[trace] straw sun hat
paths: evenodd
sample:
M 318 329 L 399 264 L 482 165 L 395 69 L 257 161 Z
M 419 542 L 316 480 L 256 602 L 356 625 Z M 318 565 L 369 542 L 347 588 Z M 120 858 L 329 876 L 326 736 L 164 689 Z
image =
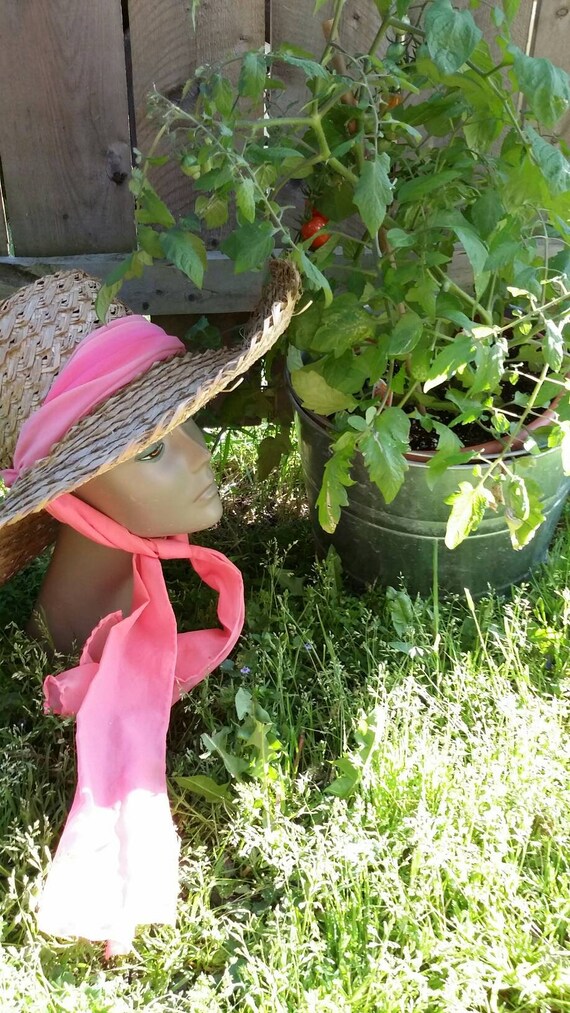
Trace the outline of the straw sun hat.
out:
M 133 456 L 180 425 L 224 389 L 272 346 L 290 321 L 299 292 L 299 278 L 293 265 L 283 261 L 272 261 L 270 280 L 245 328 L 240 346 L 185 354 L 158 362 L 75 424 L 47 456 L 25 471 L 0 503 L 0 582 L 7 580 L 55 538 L 56 523 L 42 508 L 63 492 L 69 492 Z M 100 282 L 78 270 L 47 275 L 19 291 L 0 306 L 0 469 L 10 467 L 20 427 L 45 399 L 52 383 L 79 342 L 99 325 L 94 306 Z M 109 309 L 107 322 L 130 313 L 124 304 L 115 300 Z

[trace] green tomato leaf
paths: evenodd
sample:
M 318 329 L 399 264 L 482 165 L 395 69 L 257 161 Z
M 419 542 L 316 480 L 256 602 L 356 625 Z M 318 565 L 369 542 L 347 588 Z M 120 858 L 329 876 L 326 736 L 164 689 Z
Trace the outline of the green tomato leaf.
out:
M 554 65 L 546 58 L 528 56 L 512 44 L 508 50 L 514 57 L 514 73 L 530 109 L 538 121 L 547 128 L 552 128 L 567 110 L 570 99 L 570 78 L 566 71 Z
M 324 794 L 331 794 L 337 797 L 345 799 L 351 796 L 359 783 L 360 775 L 355 769 L 355 774 L 343 774 L 333 780 L 324 790 Z
M 95 310 L 98 318 L 102 323 L 106 322 L 107 313 L 112 302 L 122 286 L 122 279 L 112 283 L 106 282 L 101 285 L 95 303 Z
M 436 0 L 428 9 L 425 19 L 426 41 L 429 53 L 437 67 L 445 75 L 451 74 L 458 70 L 468 60 L 482 36 L 482 32 L 477 26 L 470 12 L 454 10 L 449 0 Z
M 234 101 L 234 93 L 230 81 L 219 74 L 214 74 L 212 80 L 212 93 L 213 99 L 217 108 L 223 117 L 230 117 L 232 112 Z
M 292 447 L 289 435 L 288 430 L 284 430 L 276 436 L 268 436 L 262 439 L 257 449 L 257 477 L 261 481 L 268 477 L 271 473 L 277 469 L 281 462 L 291 451 Z
M 459 300 L 449 293 L 441 291 L 436 300 L 436 316 L 454 322 L 462 331 L 471 332 L 475 324 L 465 314 L 462 309 L 462 305 Z
M 228 215 L 228 200 L 215 193 L 209 196 L 199 195 L 196 199 L 195 208 L 196 213 L 200 219 L 204 220 L 208 228 L 216 228 L 222 226 L 227 221 Z
M 240 96 L 250 98 L 254 101 L 261 100 L 265 87 L 265 83 L 267 72 L 265 58 L 263 54 L 249 51 L 245 54 L 243 58 L 238 81 L 238 91 Z
M 419 278 L 419 280 L 407 290 L 407 302 L 417 304 L 423 312 L 426 318 L 432 321 L 435 321 L 436 300 L 440 287 L 437 281 L 426 274 L 425 276 Z
M 409 464 L 404 455 L 409 449 L 409 441 L 410 419 L 402 409 L 395 407 L 388 407 L 376 416 L 371 427 L 358 437 L 358 446 L 363 455 L 371 480 L 376 484 L 388 504 L 394 499 L 401 487 Z
M 570 475 L 570 421 L 566 420 L 560 422 L 549 439 L 549 446 L 560 446 L 561 450 L 561 462 L 563 471 L 565 475 Z
M 164 254 L 176 267 L 189 277 L 196 287 L 201 288 L 203 283 L 204 274 L 207 264 L 207 255 L 203 241 L 197 236 L 190 232 L 176 229 L 172 229 L 161 236 L 161 242 Z
M 543 343 L 543 350 L 545 362 L 555 372 L 559 371 L 564 357 L 565 345 L 564 337 L 561 328 L 554 320 L 548 319 L 544 322 L 546 330 Z
M 437 227 L 449 228 L 454 232 L 463 246 L 472 268 L 477 290 L 479 289 L 481 281 L 485 284 L 487 263 L 489 252 L 487 247 L 477 234 L 475 230 L 460 212 L 452 211 L 435 215 L 430 221 L 430 225 Z
M 489 190 L 478 198 L 472 206 L 470 210 L 471 218 L 476 231 L 483 240 L 487 240 L 498 224 L 504 214 L 504 209 L 499 196 L 494 190 Z
M 469 463 L 474 454 L 470 452 L 451 451 L 441 448 L 431 457 L 428 463 L 427 470 L 426 479 L 428 486 L 432 490 L 436 488 L 438 481 L 447 472 L 449 468 Z
M 388 355 L 405 355 L 412 351 L 418 343 L 421 337 L 423 329 L 423 323 L 421 319 L 415 312 L 410 310 L 401 316 L 394 327 L 390 335 L 388 343 Z
M 303 406 L 316 413 L 325 416 L 333 414 L 338 411 L 354 409 L 357 403 L 353 396 L 330 386 L 319 371 L 318 366 L 309 365 L 293 371 L 291 378 L 292 385 Z
M 225 163 L 208 171 L 194 180 L 194 190 L 214 190 L 222 188 L 233 181 L 233 174 L 232 169 L 229 164 Z
M 437 450 L 447 453 L 457 452 L 462 446 L 461 441 L 455 432 L 450 428 L 444 424 L 434 419 L 433 426 L 439 437 Z
M 481 341 L 477 342 L 475 361 L 475 374 L 474 381 L 469 389 L 471 395 L 487 390 L 497 390 L 504 372 L 504 366 L 505 358 L 508 352 L 508 342 L 502 337 L 498 337 L 496 341 L 491 344 Z
M 392 201 L 392 184 L 388 175 L 390 161 L 387 153 L 382 153 L 371 160 L 365 161 L 359 180 L 354 189 L 354 202 L 358 208 L 362 219 L 370 234 L 375 235 L 384 219 L 387 206 Z
M 314 263 L 308 255 L 299 247 L 295 247 L 292 253 L 292 258 L 306 278 L 308 285 L 311 289 L 323 291 L 325 303 L 325 307 L 330 305 L 333 297 L 329 282 L 325 276 Z
M 523 548 L 534 536 L 538 528 L 545 519 L 542 507 L 542 498 L 540 486 L 533 480 L 528 478 L 524 479 L 516 475 L 505 476 L 501 486 L 505 509 L 505 519 L 510 533 L 512 546 L 515 550 Z
M 438 173 L 434 173 L 430 171 L 424 176 L 420 176 L 410 180 L 407 180 L 400 185 L 396 187 L 396 193 L 397 199 L 401 204 L 417 201 L 435 191 L 442 190 L 447 184 L 460 177 L 463 172 L 459 169 L 447 169 Z
M 256 270 L 263 266 L 270 256 L 274 247 L 274 238 L 273 229 L 269 221 L 259 223 L 247 223 L 239 227 L 228 236 L 221 245 L 221 249 L 235 262 L 235 274 L 250 270 Z
M 105 322 L 109 306 L 121 288 L 124 281 L 141 276 L 145 266 L 152 264 L 153 257 L 142 248 L 130 254 L 112 270 L 106 278 L 98 293 L 95 304 L 95 310 L 100 321 Z M 162 257 L 162 250 L 160 256 Z
M 162 259 L 164 255 L 163 249 L 161 243 L 161 234 L 157 232 L 153 229 L 144 225 L 140 225 L 137 229 L 137 239 L 142 249 L 146 252 L 154 259 Z
M 483 487 L 475 487 L 469 482 L 461 482 L 458 491 L 446 499 L 446 503 L 450 504 L 452 508 L 447 524 L 445 538 L 445 545 L 450 549 L 454 549 L 473 531 L 480 525 L 487 507 L 494 506 L 494 499 L 491 493 Z
M 369 361 L 354 353 L 349 347 L 342 355 L 329 354 L 319 361 L 318 369 L 330 386 L 347 394 L 353 394 L 360 391 L 370 375 L 370 365 Z
M 445 381 L 468 363 L 475 357 L 476 345 L 472 338 L 467 335 L 459 335 L 437 355 L 431 366 L 428 377 L 424 384 L 424 392 L 426 393 Z
M 386 593 L 386 597 L 389 607 L 391 621 L 397 636 L 401 638 L 408 637 L 413 638 L 414 632 L 414 628 L 417 622 L 412 601 L 406 591 L 388 587 Z
M 137 223 L 142 224 L 158 224 L 163 226 L 169 228 L 175 224 L 175 220 L 165 203 L 161 200 L 155 190 L 146 182 L 137 201 L 138 206 L 135 215 Z
M 406 232 L 400 228 L 394 228 L 387 231 L 387 239 L 390 246 L 393 250 L 404 248 L 412 247 L 417 243 L 417 238 L 414 234 Z
M 543 138 L 531 127 L 527 125 L 526 132 L 530 138 L 533 154 L 551 190 L 555 194 L 564 193 L 570 189 L 570 164 L 559 149 Z
M 236 204 L 242 218 L 247 222 L 252 223 L 255 218 L 255 187 L 252 179 L 246 178 L 239 183 L 236 188 Z
M 360 345 L 373 336 L 376 324 L 373 316 L 362 307 L 356 295 L 350 292 L 346 292 L 335 297 L 330 306 L 323 311 L 320 325 L 316 331 L 310 346 L 312 350 L 324 353 L 330 352 L 341 354 L 349 347 Z
M 301 70 L 308 79 L 320 78 L 329 82 L 330 76 L 330 72 L 318 62 L 310 58 L 309 54 L 305 55 L 301 55 L 301 50 L 295 51 L 286 46 L 278 48 L 274 54 L 274 59 L 285 63 Z
M 308 302 L 304 298 L 293 316 L 287 332 L 290 342 L 299 350 L 309 350 L 315 333 L 321 322 L 324 306 L 322 299 L 317 297 Z
M 357 436 L 355 432 L 344 432 L 335 442 L 332 449 L 332 455 L 326 463 L 324 468 L 323 481 L 316 503 L 319 521 L 322 528 L 329 533 L 334 532 L 340 519 L 341 508 L 348 504 L 347 488 L 355 484 L 349 475 L 354 455 Z
M 411 352 L 409 362 L 409 371 L 412 378 L 422 383 L 428 379 L 429 374 L 432 363 L 432 350 L 431 337 L 427 333 Z

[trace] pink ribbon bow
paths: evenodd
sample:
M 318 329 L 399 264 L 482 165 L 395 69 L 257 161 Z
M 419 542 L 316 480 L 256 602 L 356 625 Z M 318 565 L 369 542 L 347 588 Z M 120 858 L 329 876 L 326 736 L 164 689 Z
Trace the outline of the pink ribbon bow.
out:
M 166 737 L 171 704 L 200 681 L 226 657 L 238 639 L 244 620 L 243 586 L 240 571 L 220 552 L 189 544 L 187 535 L 154 539 L 142 539 L 71 494 L 63 494 L 46 507 L 53 516 L 97 543 L 132 553 L 134 586 L 131 615 L 112 614 L 104 618 L 87 640 L 78 666 L 44 681 L 46 708 L 62 715 L 76 714 L 77 789 L 39 904 L 39 928 L 51 934 L 107 941 L 106 956 L 129 951 L 137 924 L 174 922 L 178 887 L 178 842 L 167 799 L 165 768 Z M 81 343 L 53 385 L 43 406 L 23 425 L 7 482 L 12 485 L 20 472 L 45 455 L 75 421 L 158 360 L 181 352 L 182 344 L 142 318 L 130 316 L 97 330 Z M 222 628 L 179 634 L 163 577 L 161 559 L 187 558 L 199 576 L 219 593 L 218 616 Z

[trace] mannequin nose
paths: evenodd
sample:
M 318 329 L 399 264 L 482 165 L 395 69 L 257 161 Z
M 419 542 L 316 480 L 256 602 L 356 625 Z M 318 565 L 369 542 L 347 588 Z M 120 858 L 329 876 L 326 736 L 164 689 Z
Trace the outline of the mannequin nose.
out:
M 175 433 L 180 434 L 185 450 L 190 453 L 197 466 L 201 466 L 211 461 L 212 455 L 206 443 L 203 433 L 195 423 L 191 419 L 179 426 Z

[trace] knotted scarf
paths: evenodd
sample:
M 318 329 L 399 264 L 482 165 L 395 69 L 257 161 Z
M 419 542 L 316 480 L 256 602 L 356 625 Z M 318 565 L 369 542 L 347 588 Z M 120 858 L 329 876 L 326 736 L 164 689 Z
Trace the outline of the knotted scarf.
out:
M 240 635 L 244 617 L 242 577 L 236 567 L 220 552 L 189 544 L 187 535 L 142 539 L 71 494 L 63 494 L 46 506 L 51 515 L 99 544 L 133 553 L 133 596 L 131 614 L 113 613 L 102 619 L 86 642 L 78 666 L 44 681 L 46 708 L 61 715 L 76 714 L 77 786 L 74 800 L 39 903 L 39 928 L 52 934 L 107 941 L 106 956 L 129 951 L 137 924 L 174 922 L 178 887 L 178 840 L 169 809 L 165 770 L 166 736 L 171 705 L 225 659 Z M 42 406 L 23 425 L 14 455 L 14 467 L 4 474 L 6 483 L 11 486 L 21 472 L 46 455 L 76 421 L 157 361 L 183 352 L 183 344 L 141 317 L 129 316 L 99 329 L 83 340 L 58 376 Z M 217 610 L 221 628 L 178 634 L 162 571 L 161 559 L 187 558 L 200 578 L 219 593 Z

